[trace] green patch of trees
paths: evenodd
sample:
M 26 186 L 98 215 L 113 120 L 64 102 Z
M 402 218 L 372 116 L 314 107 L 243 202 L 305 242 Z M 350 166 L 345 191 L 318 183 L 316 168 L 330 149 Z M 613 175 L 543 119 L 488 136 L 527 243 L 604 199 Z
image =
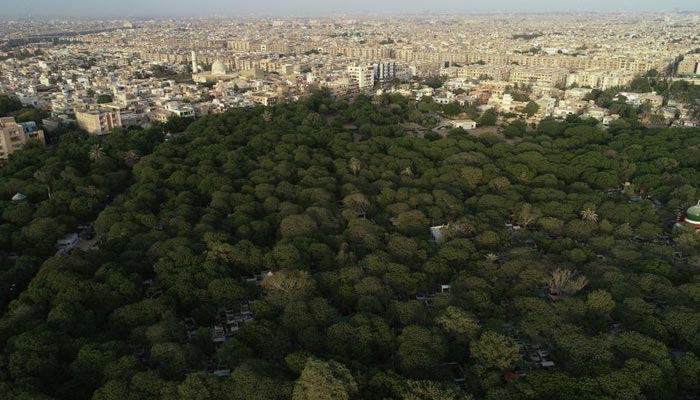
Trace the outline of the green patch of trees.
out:
M 0 170 L 0 248 L 3 253 L 0 285 L 18 284 L 0 320 L 0 393 L 7 398 L 262 399 L 403 399 L 684 398 L 697 393 L 700 376 L 700 252 L 696 232 L 672 228 L 676 211 L 697 203 L 698 130 L 645 129 L 629 123 L 606 130 L 581 119 L 544 120 L 537 129 L 526 131 L 523 121 L 512 122 L 513 137 L 472 136 L 460 129 L 430 140 L 404 134 L 403 122 L 435 112 L 429 102 L 415 104 L 395 95 L 334 100 L 324 91 L 302 101 L 264 108 L 236 109 L 199 119 L 162 143 L 163 128 L 116 132 L 100 141 L 76 132 L 62 134 L 56 150 L 29 146 Z M 54 237 L 94 218 L 100 249 L 53 258 Z M 17 190 L 28 196 L 26 203 L 9 201 Z

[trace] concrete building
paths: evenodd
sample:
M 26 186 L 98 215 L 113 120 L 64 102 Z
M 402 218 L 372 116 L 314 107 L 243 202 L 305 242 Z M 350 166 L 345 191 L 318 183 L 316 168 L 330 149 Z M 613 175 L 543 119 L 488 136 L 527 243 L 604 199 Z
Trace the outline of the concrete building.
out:
M 89 111 L 80 111 L 75 113 L 76 120 L 80 128 L 81 128 L 93 135 L 103 135 L 111 133 L 113 129 L 122 127 L 121 115 L 119 110 L 91 110 Z
M 0 160 L 5 160 L 9 158 L 9 155 L 21 150 L 28 140 L 37 140 L 45 144 L 44 132 L 38 129 L 36 123 L 30 122 L 18 124 L 13 117 L 0 118 Z
M 510 82 L 516 83 L 520 85 L 543 86 L 549 87 L 562 86 L 566 84 L 568 71 L 564 69 L 548 68 L 514 67 L 510 74 Z
M 191 62 L 192 74 L 197 74 L 199 71 L 197 56 L 197 52 L 196 51 L 192 51 L 191 54 Z
M 374 67 L 371 65 L 350 65 L 347 70 L 350 79 L 356 81 L 360 90 L 370 88 L 374 86 Z
M 700 74 L 700 57 L 687 57 L 679 63 L 677 71 L 678 75 L 693 75 Z
M 278 99 L 278 96 L 272 93 L 260 92 L 253 92 L 249 94 L 249 98 L 254 102 L 261 105 L 266 106 L 272 106 L 276 104 Z
M 380 62 L 373 65 L 374 73 L 374 78 L 375 82 L 389 82 L 396 77 L 396 62 Z
M 452 121 L 452 126 L 455 128 L 461 128 L 467 130 L 471 130 L 476 128 L 477 127 L 477 123 L 475 121 L 468 119 L 464 120 L 456 120 Z

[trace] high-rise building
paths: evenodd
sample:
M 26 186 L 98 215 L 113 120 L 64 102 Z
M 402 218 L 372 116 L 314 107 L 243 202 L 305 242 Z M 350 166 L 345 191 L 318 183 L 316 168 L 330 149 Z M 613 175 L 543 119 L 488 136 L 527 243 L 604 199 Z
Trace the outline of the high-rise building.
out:
M 192 74 L 197 74 L 199 71 L 197 56 L 197 53 L 194 49 L 191 53 L 191 60 Z
M 371 65 L 352 65 L 348 67 L 348 74 L 351 79 L 357 82 L 360 90 L 370 88 L 374 86 L 374 67 Z
M 374 78 L 375 82 L 388 82 L 392 80 L 396 77 L 396 62 L 380 62 L 379 63 L 375 63 L 373 67 L 374 71 Z
M 13 117 L 0 118 L 0 160 L 5 160 L 9 158 L 9 155 L 21 150 L 28 140 L 37 140 L 45 145 L 45 139 L 43 131 L 38 129 L 37 125 L 33 122 L 17 123 Z
M 76 112 L 75 114 L 78 125 L 87 132 L 94 135 L 105 135 L 111 133 L 113 129 L 122 127 L 121 116 L 119 110 L 91 110 Z

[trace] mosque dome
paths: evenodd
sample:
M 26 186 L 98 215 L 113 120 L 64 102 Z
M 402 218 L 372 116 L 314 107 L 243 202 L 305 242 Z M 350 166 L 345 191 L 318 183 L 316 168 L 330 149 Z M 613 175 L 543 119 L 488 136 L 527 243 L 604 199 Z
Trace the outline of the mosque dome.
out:
M 700 225 L 700 200 L 697 205 L 690 207 L 686 212 L 686 220 L 687 222 Z
M 220 60 L 216 60 L 212 65 L 212 69 L 211 71 L 213 75 L 226 75 L 226 69 L 224 64 Z

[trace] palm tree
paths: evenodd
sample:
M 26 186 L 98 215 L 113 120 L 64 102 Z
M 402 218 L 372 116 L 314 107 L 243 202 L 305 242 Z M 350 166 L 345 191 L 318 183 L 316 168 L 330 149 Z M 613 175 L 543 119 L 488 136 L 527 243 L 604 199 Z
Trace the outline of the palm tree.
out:
M 43 170 L 38 170 L 34 173 L 33 177 L 39 182 L 45 185 L 46 185 L 47 190 L 48 194 L 48 198 L 51 199 L 51 186 L 50 186 L 52 178 L 50 174 Z
M 581 276 L 575 276 L 578 274 L 574 271 L 557 268 L 556 270 L 552 272 L 550 277 L 547 282 L 549 287 L 550 293 L 561 296 L 572 295 L 584 288 L 588 283 L 587 277 Z
M 350 166 L 350 168 L 354 176 L 356 177 L 358 172 L 361 170 L 361 164 L 359 160 L 357 158 L 353 157 L 353 159 L 352 157 L 349 164 Z
M 263 121 L 267 123 L 269 123 L 271 120 L 272 116 L 270 112 L 266 110 L 266 111 L 263 112 L 262 117 Z
M 580 212 L 582 219 L 586 221 L 596 223 L 598 220 L 598 214 L 596 214 L 595 210 L 591 209 L 592 208 L 588 208 Z
M 487 253 L 485 257 L 488 262 L 494 263 L 498 261 L 499 260 L 499 256 L 493 253 Z
M 97 161 L 105 155 L 104 150 L 102 149 L 100 144 L 93 144 L 90 149 L 88 154 L 89 158 L 93 161 Z
M 140 157 L 139 153 L 135 150 L 130 150 L 123 154 L 123 156 L 124 162 L 130 167 L 132 167 L 138 162 Z
M 520 212 L 517 217 L 518 224 L 524 228 L 526 228 L 532 223 L 537 221 L 541 217 L 541 213 L 538 209 L 534 208 L 529 204 L 525 203 L 522 207 Z
M 401 173 L 402 176 L 412 177 L 413 176 L 413 172 L 410 166 L 408 166 L 402 170 Z

